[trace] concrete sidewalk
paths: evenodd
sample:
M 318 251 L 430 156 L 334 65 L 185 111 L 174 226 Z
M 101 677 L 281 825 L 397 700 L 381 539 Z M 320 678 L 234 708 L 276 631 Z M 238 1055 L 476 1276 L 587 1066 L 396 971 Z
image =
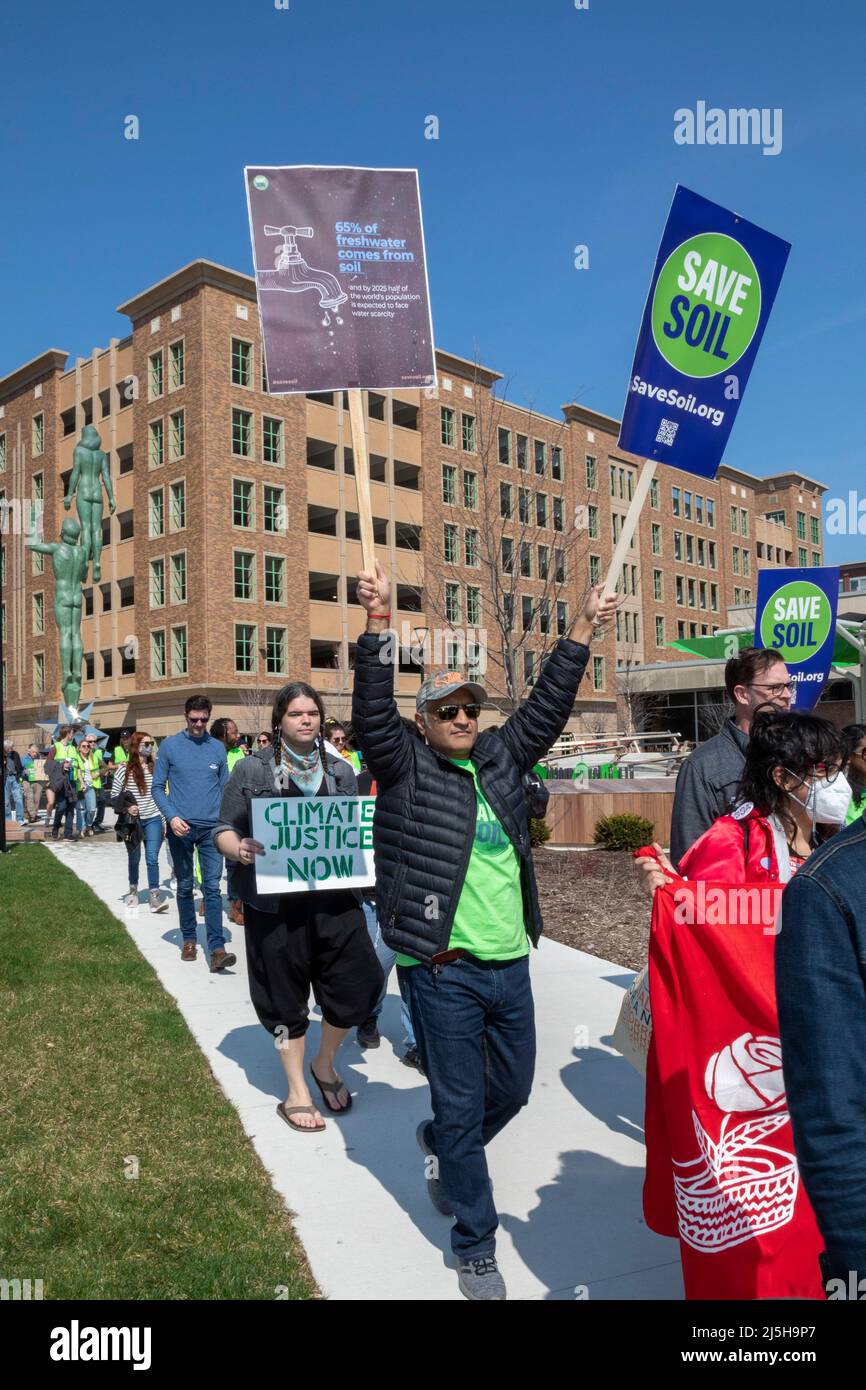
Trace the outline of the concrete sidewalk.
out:
M 393 973 L 380 1024 L 384 1039 L 379 1049 L 362 1053 L 350 1036 L 338 1056 L 338 1068 L 356 1100 L 351 1112 L 315 1137 L 291 1133 L 274 1109 L 285 1096 L 285 1080 L 276 1050 L 254 1015 L 248 992 L 242 929 L 225 924 L 239 958 L 233 971 L 211 976 L 201 948 L 196 963 L 182 963 L 176 905 L 160 916 L 149 913 L 144 890 L 137 912 L 125 909 L 126 853 L 112 833 L 73 845 L 47 842 L 53 853 L 83 880 L 121 921 L 180 1010 L 291 1213 L 319 1287 L 332 1300 L 459 1300 L 450 1252 L 449 1221 L 436 1213 L 426 1196 L 422 1157 L 415 1143 L 415 1126 L 430 1113 L 426 1080 L 400 1063 L 399 995 Z M 608 1045 L 623 991 L 633 972 L 544 939 L 531 959 L 538 1033 L 538 1066 L 530 1104 L 487 1149 L 501 1225 L 496 1249 L 511 1300 L 678 1299 L 683 1297 L 677 1244 L 650 1232 L 642 1220 L 643 1140 L 643 1081 Z M 317 1010 L 310 1028 L 308 1057 L 317 1046 Z M 160 855 L 167 887 L 167 858 Z

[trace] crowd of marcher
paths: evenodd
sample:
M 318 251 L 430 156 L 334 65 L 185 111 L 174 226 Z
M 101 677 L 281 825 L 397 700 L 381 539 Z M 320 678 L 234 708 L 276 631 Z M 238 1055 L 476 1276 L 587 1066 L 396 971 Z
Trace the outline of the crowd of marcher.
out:
M 368 619 L 357 645 L 351 724 L 327 718 L 320 694 L 300 680 L 277 692 L 269 728 L 245 742 L 228 716 L 211 722 L 212 704 L 204 694 L 186 700 L 183 729 L 157 743 L 147 731 L 124 731 L 111 753 L 61 727 L 46 757 L 32 744 L 22 758 L 7 739 L 3 774 L 7 814 L 33 821 L 44 790 L 52 836 L 97 835 L 109 800 L 128 856 L 128 907 L 136 907 L 143 846 L 150 911 L 167 911 L 158 858 L 165 844 L 178 908 L 184 962 L 197 960 L 196 883 L 200 888 L 210 971 L 220 974 L 237 962 L 223 931 L 222 875 L 225 868 L 230 920 L 243 926 L 252 1007 L 278 1048 L 288 1087 L 278 1115 L 296 1133 L 316 1133 L 353 1103 L 337 1065 L 340 1046 L 352 1028 L 361 1047 L 379 1046 L 378 1019 L 392 967 L 399 981 L 407 1063 L 425 1073 L 433 1114 L 417 1131 L 428 1195 L 438 1212 L 453 1218 L 451 1240 L 461 1292 L 472 1301 L 506 1298 L 496 1258 L 497 1216 L 484 1148 L 529 1100 L 535 1061 L 535 1030 L 528 958 L 542 931 L 530 840 L 532 770 L 565 728 L 587 662 L 593 629 L 612 616 L 616 603 L 593 588 L 569 638 L 558 641 L 526 702 L 503 723 L 478 734 L 485 689 L 456 670 L 430 674 L 418 690 L 414 722 L 400 717 L 394 695 L 394 666 L 385 656 L 390 617 L 390 580 L 378 564 L 376 573 L 360 575 L 357 593 Z M 866 837 L 866 724 L 838 730 L 824 719 L 791 711 L 793 681 L 775 653 L 749 648 L 726 665 L 726 687 L 735 711 L 719 735 L 694 749 L 679 771 L 668 859 L 660 845 L 639 863 L 650 898 L 673 879 L 787 885 L 776 957 L 778 1008 L 787 1093 L 802 1178 L 826 1241 L 825 1276 L 866 1265 Z M 271 894 L 258 891 L 251 804 L 256 798 L 349 796 L 374 795 L 375 887 Z M 317 1052 L 305 1056 L 311 991 L 322 1013 Z

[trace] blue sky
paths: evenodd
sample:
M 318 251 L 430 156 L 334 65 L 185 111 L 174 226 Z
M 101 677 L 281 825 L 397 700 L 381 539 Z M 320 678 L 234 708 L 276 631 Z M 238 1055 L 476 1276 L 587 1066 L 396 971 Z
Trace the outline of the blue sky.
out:
M 722 6 L 688 0 L 591 0 L 586 12 L 560 0 L 290 0 L 286 11 L 265 0 L 71 6 L 50 2 L 4 15 L 4 80 L 0 93 L 6 214 L 0 227 L 4 272 L 0 375 L 52 345 L 83 355 L 129 328 L 114 306 L 192 259 L 202 256 L 250 272 L 251 260 L 242 177 L 244 163 L 338 163 L 419 168 L 436 341 L 440 347 L 491 365 L 508 378 L 510 397 L 553 415 L 570 398 L 619 417 L 652 264 L 674 187 L 681 182 L 791 241 L 794 250 L 724 460 L 757 474 L 796 468 L 827 482 L 832 496 L 864 484 L 863 389 L 866 278 L 863 274 L 866 146 L 861 67 L 866 24 L 860 0 L 727 0 Z M 700 100 L 710 105 L 782 108 L 782 152 L 766 157 L 758 146 L 678 146 L 673 139 L 675 110 Z M 828 539 L 828 560 L 866 558 L 866 535 Z M 140 140 L 124 140 L 123 121 L 130 113 L 140 117 Z M 590 269 L 574 270 L 574 246 L 589 246 Z M 423 138 L 428 115 L 439 117 L 439 140 Z

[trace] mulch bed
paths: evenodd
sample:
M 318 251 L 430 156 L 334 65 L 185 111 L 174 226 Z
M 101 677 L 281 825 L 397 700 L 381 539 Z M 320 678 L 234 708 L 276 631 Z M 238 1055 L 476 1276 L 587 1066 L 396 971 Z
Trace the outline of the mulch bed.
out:
M 639 969 L 646 963 L 650 916 L 650 901 L 640 887 L 632 856 L 628 852 L 550 850 L 542 847 L 534 851 L 535 868 L 546 935 L 559 942 L 635 970 Z

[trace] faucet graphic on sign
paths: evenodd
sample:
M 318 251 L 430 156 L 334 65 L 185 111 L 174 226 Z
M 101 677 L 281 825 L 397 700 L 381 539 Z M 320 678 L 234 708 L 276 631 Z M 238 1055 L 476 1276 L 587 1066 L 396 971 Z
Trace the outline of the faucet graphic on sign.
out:
M 314 235 L 313 228 L 288 225 L 280 227 L 265 225 L 263 229 L 265 236 L 278 236 L 283 238 L 282 244 L 277 247 L 275 253 L 275 268 L 271 270 L 257 270 L 256 278 L 260 289 L 290 293 L 301 293 L 311 289 L 319 293 L 319 307 L 324 311 L 323 326 L 327 327 L 332 323 L 328 310 L 334 311 L 336 323 L 341 325 L 343 320 L 336 312 L 348 297 L 333 274 L 324 270 L 310 268 L 297 249 L 297 237 L 310 238 Z

